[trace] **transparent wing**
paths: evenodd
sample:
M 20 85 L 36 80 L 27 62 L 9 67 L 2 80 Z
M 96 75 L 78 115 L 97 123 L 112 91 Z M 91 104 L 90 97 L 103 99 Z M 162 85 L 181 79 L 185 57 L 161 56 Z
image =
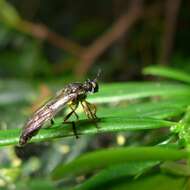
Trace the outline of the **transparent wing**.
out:
M 26 144 L 29 139 L 36 134 L 45 122 L 51 120 L 56 114 L 59 111 L 63 108 L 64 108 L 67 103 L 76 99 L 77 95 L 76 93 L 75 93 L 65 96 L 61 94 L 60 94 L 48 102 L 36 111 L 33 115 L 27 122 L 24 127 L 21 134 L 19 143 L 22 145 Z

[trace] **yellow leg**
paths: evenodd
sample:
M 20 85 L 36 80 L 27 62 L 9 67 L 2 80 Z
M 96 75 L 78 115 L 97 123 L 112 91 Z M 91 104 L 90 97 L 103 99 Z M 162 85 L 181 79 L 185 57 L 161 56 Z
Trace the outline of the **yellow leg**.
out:
M 96 122 L 97 118 L 96 113 L 96 109 L 95 105 L 91 104 L 88 102 L 84 100 L 84 101 L 81 102 L 81 104 L 85 113 L 89 119 L 92 119 L 96 127 L 97 129 L 98 127 L 98 126 Z
M 68 120 L 73 113 L 74 113 L 78 121 L 79 118 L 76 112 L 74 111 L 77 109 L 78 105 L 77 103 L 74 108 L 70 105 L 71 106 L 69 106 L 72 111 L 67 115 L 66 116 L 64 119 L 64 122 Z
M 74 111 L 77 109 L 78 105 L 78 103 L 77 103 L 74 108 L 70 105 L 69 106 L 72 111 L 67 115 L 66 116 L 64 119 L 64 123 L 67 123 L 72 125 L 73 131 L 76 138 L 79 138 L 79 136 L 78 136 L 76 128 L 75 123 L 76 122 L 72 121 L 67 122 L 67 121 L 73 113 L 74 113 L 78 121 L 79 118 L 76 112 Z
M 85 113 L 89 119 L 96 119 L 97 118 L 96 115 L 96 109 L 95 105 L 91 104 L 88 102 L 84 100 L 84 101 L 81 102 L 81 104 Z

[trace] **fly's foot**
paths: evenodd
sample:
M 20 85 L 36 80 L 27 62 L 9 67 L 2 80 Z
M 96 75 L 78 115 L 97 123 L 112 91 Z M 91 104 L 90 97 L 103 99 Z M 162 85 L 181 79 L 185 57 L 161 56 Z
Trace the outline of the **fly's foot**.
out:
M 79 137 L 77 131 L 76 126 L 74 121 L 64 121 L 63 124 L 71 124 L 72 125 L 72 129 L 74 134 L 77 140 Z
M 74 134 L 77 140 L 79 137 L 80 136 L 78 136 L 76 127 L 75 122 L 70 122 L 72 123 L 72 127 Z

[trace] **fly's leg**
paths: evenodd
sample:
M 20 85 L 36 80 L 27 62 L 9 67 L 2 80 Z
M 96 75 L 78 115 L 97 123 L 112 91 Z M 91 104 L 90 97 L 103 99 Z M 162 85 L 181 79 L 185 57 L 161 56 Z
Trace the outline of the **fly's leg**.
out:
M 66 122 L 70 117 L 74 112 L 75 117 L 76 115 L 77 121 L 79 118 L 76 112 L 74 111 L 77 109 L 78 105 L 78 102 L 73 109 L 72 105 L 71 107 L 70 105 L 69 107 L 72 111 L 67 115 L 66 116 L 64 119 L 64 122 Z
M 85 102 L 88 109 L 86 110 L 89 110 L 90 115 L 92 119 L 97 119 L 96 112 L 96 106 L 95 105 L 90 103 L 86 101 Z
M 95 121 L 97 118 L 96 113 L 96 109 L 95 105 L 88 102 L 84 100 L 84 101 L 81 102 L 82 108 L 83 106 L 84 111 L 88 118 L 93 120 L 95 124 L 96 128 L 98 128 L 97 123 Z
M 81 102 L 82 108 L 83 106 L 84 111 L 89 119 L 97 119 L 96 113 L 96 109 L 95 105 L 88 102 L 84 100 L 84 101 Z
M 72 122 L 72 127 L 74 134 L 77 140 L 79 137 L 80 136 L 78 136 L 76 127 L 75 122 Z
M 71 124 L 72 125 L 72 129 L 74 134 L 77 140 L 79 137 L 77 133 L 76 126 L 74 121 L 65 121 L 64 124 Z
M 74 111 L 77 109 L 78 105 L 78 103 L 77 103 L 74 108 L 71 106 L 69 106 L 72 111 L 67 115 L 66 116 L 64 119 L 64 123 L 67 123 L 72 125 L 72 127 L 74 134 L 76 138 L 80 138 L 79 137 L 77 133 L 75 122 L 71 121 L 69 121 L 71 122 L 67 121 L 71 116 L 73 113 L 76 117 L 78 122 L 78 120 L 79 118 L 76 112 Z

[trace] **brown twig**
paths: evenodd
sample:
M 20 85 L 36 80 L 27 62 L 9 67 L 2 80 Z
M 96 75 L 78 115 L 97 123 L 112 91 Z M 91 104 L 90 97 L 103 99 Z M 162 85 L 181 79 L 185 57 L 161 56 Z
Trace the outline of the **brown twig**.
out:
M 115 21 L 110 29 L 101 36 L 93 43 L 86 48 L 81 47 L 80 45 L 72 41 L 65 38 L 65 37 L 61 36 L 54 32 L 49 30 L 47 26 L 40 24 L 32 23 L 28 21 L 24 20 L 20 18 L 19 22 L 13 26 L 18 30 L 27 33 L 32 36 L 41 40 L 46 40 L 57 47 L 65 50 L 66 51 L 79 58 L 81 63 L 77 67 L 75 71 L 78 76 L 81 76 L 87 73 L 89 69 L 97 59 L 101 55 L 106 51 L 106 49 L 110 47 L 113 43 L 122 38 L 136 22 L 139 19 L 142 12 L 142 8 L 143 0 L 130 0 L 131 4 L 128 11 L 123 14 Z
M 160 60 L 160 64 L 165 65 L 166 65 L 170 62 L 169 61 L 171 54 L 174 40 L 175 30 L 176 32 L 176 27 L 177 17 L 180 6 L 181 0 L 168 0 L 166 3 L 165 15 L 166 15 L 165 25 L 164 29 L 163 36 L 161 44 L 161 49 Z
M 85 74 L 100 55 L 109 47 L 115 42 L 125 35 L 125 34 L 137 20 L 140 16 L 142 12 L 142 0 L 132 0 L 131 3 L 129 10 L 119 17 L 119 19 L 114 23 L 113 24 L 111 28 L 101 36 L 93 43 L 88 47 L 87 48 L 81 56 L 81 64 L 77 66 L 76 71 L 75 69 L 76 74 L 80 76 Z
M 70 40 L 69 40 L 62 36 L 54 32 L 49 30 L 47 26 L 40 24 L 33 23 L 23 20 L 22 20 L 17 28 L 19 30 L 21 30 L 27 33 L 32 36 L 41 40 L 46 40 L 51 44 L 52 44 L 57 47 L 63 49 L 68 52 L 74 55 L 75 56 L 80 57 L 81 53 L 83 52 L 83 48 L 78 44 Z

